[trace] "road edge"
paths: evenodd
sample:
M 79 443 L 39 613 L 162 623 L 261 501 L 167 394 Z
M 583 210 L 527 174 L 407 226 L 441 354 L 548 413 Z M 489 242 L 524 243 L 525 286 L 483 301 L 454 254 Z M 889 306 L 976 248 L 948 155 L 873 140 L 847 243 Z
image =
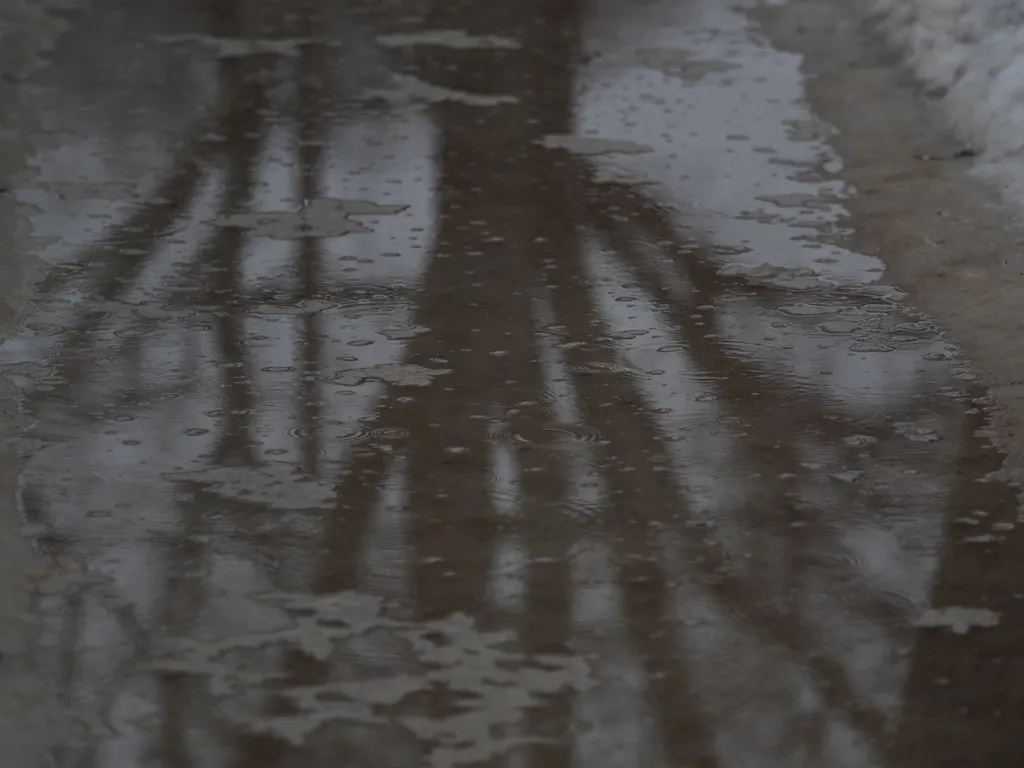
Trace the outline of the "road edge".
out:
M 990 422 L 984 436 L 1009 457 L 1000 478 L 1021 486 L 1024 479 L 1024 272 L 1024 226 L 996 189 L 980 181 L 938 104 L 923 94 L 860 6 L 837 0 L 791 0 L 787 5 L 756 8 L 751 16 L 775 48 L 801 55 L 811 109 L 837 129 L 831 143 L 846 165 L 841 175 L 856 191 L 847 204 L 857 249 L 880 257 L 887 264 L 886 280 L 908 291 L 914 303 L 935 318 L 970 361 L 970 370 L 961 370 L 960 377 L 983 384 L 991 395 Z

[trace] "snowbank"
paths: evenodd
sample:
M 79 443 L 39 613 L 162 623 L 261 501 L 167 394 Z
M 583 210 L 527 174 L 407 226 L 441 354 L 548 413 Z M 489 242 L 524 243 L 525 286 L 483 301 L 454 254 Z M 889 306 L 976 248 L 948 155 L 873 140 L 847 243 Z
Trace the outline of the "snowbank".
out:
M 1024 148 L 1024 0 L 872 0 L 876 13 L 882 18 L 885 31 L 904 52 L 913 70 L 926 86 L 941 94 L 955 130 L 966 145 L 982 153 L 984 162 L 1019 156 Z

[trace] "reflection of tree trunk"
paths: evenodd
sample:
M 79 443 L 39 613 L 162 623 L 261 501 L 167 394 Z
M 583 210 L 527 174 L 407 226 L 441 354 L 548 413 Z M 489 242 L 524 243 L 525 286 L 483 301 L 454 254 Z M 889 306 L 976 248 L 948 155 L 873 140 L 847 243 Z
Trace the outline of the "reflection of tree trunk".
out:
M 219 356 L 224 376 L 224 399 L 222 436 L 214 453 L 214 460 L 218 465 L 240 460 L 244 463 L 255 462 L 250 425 L 256 402 L 251 389 L 252 373 L 245 356 L 244 319 L 241 308 L 227 306 L 242 290 L 243 252 L 248 239 L 246 232 L 240 228 L 221 227 L 203 250 L 199 262 L 216 264 L 212 275 L 211 296 L 213 303 L 221 302 L 226 305 L 215 321 L 219 343 Z M 232 113 L 225 129 L 228 152 L 221 210 L 223 216 L 247 209 L 252 197 L 262 135 L 262 121 L 259 116 L 263 101 L 261 93 L 255 91 L 247 101 Z M 252 86 L 246 82 L 247 72 L 244 62 L 224 61 L 222 65 L 226 87 L 231 91 L 252 92 Z
M 321 177 L 326 171 L 323 165 L 327 126 L 322 110 L 324 94 L 322 84 L 325 51 L 316 45 L 302 48 L 296 72 L 298 99 L 296 119 L 295 147 L 298 161 L 297 204 L 302 205 L 320 196 Z M 321 314 L 306 313 L 299 316 L 298 352 L 299 364 L 295 396 L 295 407 L 301 430 L 298 437 L 299 465 L 305 473 L 317 477 L 319 468 L 319 441 L 315 427 L 319 425 L 322 411 L 319 398 L 322 352 Z M 233 764 L 242 768 L 256 764 L 270 766 L 285 764 L 294 751 L 277 738 L 261 734 L 245 734 L 237 737 Z M 298 280 L 297 302 L 309 301 L 326 288 L 322 283 L 322 248 L 319 239 L 308 237 L 297 241 L 295 251 Z M 282 667 L 290 684 L 299 686 L 321 684 L 330 679 L 332 664 L 315 659 L 303 652 L 286 650 Z M 271 697 L 263 713 L 270 717 L 295 714 L 295 706 L 286 699 Z M 310 587 L 317 593 L 337 591 L 351 585 L 336 582 L 322 569 Z M 232 282 L 226 294 L 244 313 L 243 285 Z M 300 17 L 307 28 L 298 30 L 299 37 L 311 34 L 312 8 L 307 7 Z M 352 744 L 336 738 L 333 745 L 339 752 L 351 754 Z M 356 551 L 340 555 L 346 567 L 357 560 Z M 327 530 L 332 529 L 340 511 L 335 509 L 326 522 Z M 250 378 L 242 367 L 238 372 L 244 385 Z M 330 549 L 332 559 L 339 554 Z M 368 514 L 372 506 L 369 502 L 366 508 Z
M 577 213 L 565 185 L 572 179 L 568 161 L 534 144 L 543 135 L 573 133 L 573 68 L 581 17 L 579 4 L 540 1 L 505 8 L 512 20 L 493 7 L 477 20 L 437 5 L 429 26 L 463 28 L 480 35 L 522 30 L 522 52 L 504 54 L 500 75 L 484 64 L 465 66 L 466 53 L 432 49 L 417 54 L 424 80 L 465 91 L 506 93 L 520 103 L 483 112 L 458 104 L 444 104 L 435 111 L 441 128 L 439 232 L 415 321 L 431 330 L 410 343 L 408 362 L 449 367 L 454 371 L 407 405 L 384 399 L 384 418 L 412 431 L 409 477 L 418 614 L 428 619 L 460 611 L 482 617 L 487 611 L 486 592 L 498 529 L 486 487 L 491 469 L 485 426 L 495 407 L 544 402 L 533 309 L 541 281 L 554 283 L 555 315 L 576 340 L 600 335 L 600 322 L 580 256 L 580 236 L 571 223 Z M 657 430 L 639 393 L 627 381 L 604 382 L 584 374 L 571 375 L 588 421 L 612 442 L 603 451 L 602 469 L 610 473 L 612 507 L 604 512 L 620 526 L 643 511 L 655 515 L 684 507 L 659 449 Z M 527 544 L 531 558 L 523 642 L 530 651 L 565 651 L 570 635 L 569 529 L 566 525 L 565 468 L 555 455 L 535 448 L 519 450 Z M 714 764 L 710 736 L 682 675 L 681 654 L 649 621 L 660 621 L 667 609 L 666 578 L 649 559 L 661 586 L 655 612 L 643 603 L 648 584 L 639 585 L 622 572 L 634 639 L 650 681 L 650 694 L 666 739 L 679 728 L 699 736 L 673 757 L 679 762 L 697 755 L 704 765 Z M 534 735 L 559 734 L 559 743 L 536 748 L 532 759 L 540 765 L 571 762 L 572 696 L 557 697 L 530 718 Z M 386 461 L 359 451 L 349 472 L 352 479 L 383 481 Z M 534 435 L 551 422 L 537 407 L 524 406 L 510 420 L 512 428 Z M 577 368 L 594 361 L 591 352 L 569 351 Z M 369 515 L 368 505 L 349 511 L 357 515 Z M 345 550 L 358 546 L 351 535 Z
M 529 23 L 523 41 L 524 48 L 539 52 L 520 72 L 526 84 L 521 90 L 525 104 L 522 147 L 526 157 L 521 169 L 508 168 L 503 171 L 517 181 L 513 208 L 501 219 L 507 226 L 500 234 L 523 262 L 522 271 L 530 281 L 522 290 L 526 328 L 510 329 L 506 348 L 511 369 L 519 371 L 520 389 L 510 393 L 508 405 L 516 406 L 516 414 L 508 419 L 511 432 L 539 436 L 551 420 L 544 410 L 546 384 L 542 377 L 539 344 L 536 335 L 536 303 L 544 273 L 542 263 L 532 254 L 554 222 L 557 230 L 569 225 L 557 211 L 538 207 L 538 194 L 543 202 L 550 184 L 558 183 L 544 162 L 538 163 L 534 141 L 549 133 L 573 133 L 575 70 L 580 51 L 584 4 L 576 0 L 530 9 L 530 18 L 544 20 Z M 526 578 L 526 602 L 520 638 L 527 653 L 571 653 L 572 613 L 571 545 L 579 528 L 569 515 L 569 466 L 565 455 L 545 449 L 546 441 L 539 446 L 522 446 L 518 451 L 523 525 L 528 562 Z M 551 696 L 546 703 L 530 711 L 527 734 L 544 741 L 531 745 L 526 764 L 538 767 L 571 765 L 574 759 L 575 692 L 564 691 Z
M 536 261 L 530 256 L 538 218 L 547 215 L 537 200 L 549 178 L 544 170 L 521 159 L 534 153 L 533 142 L 548 132 L 571 132 L 573 67 L 581 18 L 579 2 L 536 0 L 503 6 L 480 6 L 467 17 L 465 9 L 437 2 L 431 13 L 431 25 L 497 35 L 521 30 L 521 50 L 513 53 L 425 51 L 420 54 L 420 74 L 426 80 L 468 92 L 496 92 L 516 97 L 518 105 L 482 110 L 455 104 L 440 105 L 435 112 L 440 131 L 439 226 L 432 261 L 424 283 L 416 322 L 432 330 L 411 343 L 409 361 L 428 365 L 440 349 L 452 374 L 430 390 L 411 417 L 410 498 L 418 615 L 427 619 L 464 611 L 482 620 L 490 613 L 488 589 L 501 526 L 490 499 L 491 453 L 487 432 L 488 421 L 503 420 L 511 431 L 537 437 L 549 419 L 541 409 L 545 390 L 535 331 Z M 568 535 L 564 522 L 566 481 L 564 461 L 533 445 L 518 450 L 521 505 L 528 557 L 526 612 L 520 632 L 526 652 L 566 652 L 571 629 Z M 562 692 L 529 713 L 526 736 L 545 740 L 529 747 L 529 765 L 568 765 L 572 760 L 573 694 Z
M 178 538 L 165 547 L 163 593 L 158 596 L 158 624 L 161 633 L 167 633 L 172 637 L 187 637 L 206 605 L 206 582 L 199 574 L 205 575 L 209 554 L 204 539 L 207 505 L 203 503 L 204 490 L 195 483 L 179 490 L 181 501 L 179 505 L 181 525 Z M 157 674 L 156 679 L 160 711 L 160 721 L 158 735 L 159 753 L 166 768 L 176 768 L 193 765 L 189 744 L 190 705 L 203 683 L 199 680 L 175 674 Z
M 297 128 L 299 174 L 298 193 L 300 206 L 320 196 L 321 175 L 325 173 L 323 148 L 328 136 L 326 121 L 322 111 L 323 92 L 320 80 L 325 70 L 323 48 L 309 46 L 303 49 L 298 68 L 299 98 Z M 322 314 L 308 313 L 301 316 L 300 357 L 297 412 L 302 431 L 298 442 L 302 470 L 313 477 L 319 474 L 319 442 L 315 427 L 319 425 L 322 410 L 319 400 L 319 377 L 321 373 L 321 340 Z M 299 300 L 311 300 L 322 288 L 321 243 L 316 238 L 304 238 L 298 242 Z
M 812 430 L 837 436 L 845 433 L 840 412 L 811 388 L 795 398 L 790 388 L 778 386 L 787 376 L 786 371 L 775 371 L 753 359 L 729 351 L 719 338 L 711 338 L 713 327 L 697 325 L 694 310 L 701 305 L 717 306 L 726 289 L 741 287 L 739 279 L 720 276 L 709 258 L 690 249 L 680 249 L 678 230 L 653 202 L 643 200 L 635 190 L 608 186 L 587 197 L 587 210 L 600 234 L 653 303 L 661 307 L 700 373 L 714 381 L 715 391 L 723 406 L 748 421 L 761 423 L 754 431 L 774 439 L 792 433 L 797 422 Z M 654 264 L 658 259 L 685 276 L 692 294 L 683 297 L 663 280 Z M 637 247 L 637 235 L 641 236 L 644 246 Z M 629 227 L 622 223 L 622 218 L 630 221 Z
M 435 110 L 441 131 L 439 193 L 441 197 L 436 252 L 424 285 L 417 321 L 433 332 L 412 343 L 409 360 L 425 362 L 442 348 L 453 375 L 431 391 L 429 407 L 420 406 L 410 469 L 411 507 L 431 511 L 416 521 L 415 544 L 420 565 L 416 580 L 423 610 L 435 615 L 481 608 L 495 541 L 495 526 L 487 486 L 491 470 L 483 417 L 493 417 L 495 405 L 503 409 L 521 401 L 541 402 L 544 391 L 535 338 L 532 302 L 537 274 L 530 254 L 537 219 L 546 215 L 543 202 L 545 174 L 521 160 L 544 133 L 571 131 L 573 77 L 582 7 L 579 2 L 535 1 L 468 10 L 436 2 L 428 14 L 430 26 L 466 29 L 475 34 L 519 33 L 522 49 L 514 52 L 424 50 L 417 55 L 422 78 L 463 91 L 501 93 L 517 98 L 516 105 L 485 110 L 448 103 Z M 532 466 L 541 458 L 523 451 L 523 471 L 528 512 L 550 498 L 550 476 L 551 467 Z M 515 427 L 535 433 L 528 412 L 515 418 Z M 456 577 L 445 576 L 453 561 L 464 564 Z M 445 424 L 444 436 L 429 426 L 430 421 Z M 445 456 L 446 448 L 463 452 Z
M 627 615 L 627 627 L 647 680 L 647 695 L 672 764 L 708 766 L 716 764 L 711 734 L 685 675 L 685 648 L 665 618 L 671 615 L 667 580 L 649 544 L 651 522 L 686 518 L 688 504 L 676 486 L 670 457 L 666 452 L 656 424 L 643 397 L 628 377 L 613 374 L 604 378 L 584 373 L 607 354 L 586 346 L 569 349 L 565 354 L 585 420 L 611 442 L 599 451 L 601 470 L 607 484 L 607 507 L 601 512 L 618 530 L 616 553 L 619 564 L 619 585 Z M 552 230 L 547 258 L 557 258 L 557 266 L 548 272 L 555 287 L 551 293 L 555 314 L 573 341 L 607 335 L 585 276 L 582 244 Z M 686 741 L 677 738 L 676 733 L 687 733 Z M 557 202 L 549 200 L 548 205 L 558 210 Z M 640 546 L 632 549 L 627 541 Z
M 664 571 L 651 551 L 649 538 L 638 532 L 629 537 L 631 544 L 618 547 L 617 580 L 625 611 L 624 617 L 630 642 L 645 677 L 644 699 L 651 712 L 670 765 L 684 765 L 696 768 L 711 768 L 717 765 L 712 736 L 702 712 L 686 677 L 684 651 L 679 644 L 673 620 L 672 593 Z
M 75 689 L 81 674 L 79 654 L 83 631 L 84 598 L 80 590 L 67 596 L 64 608 L 64 619 L 60 634 L 60 669 L 58 679 L 61 690 L 60 701 L 66 712 L 74 712 L 76 705 Z M 71 746 L 63 743 L 54 749 L 52 759 L 58 764 L 70 763 Z M 94 750 L 88 748 L 82 751 L 88 754 Z
M 66 354 L 58 361 L 56 377 L 63 382 L 55 392 L 47 393 L 47 399 L 65 397 L 81 383 L 82 371 L 95 363 L 88 350 L 107 315 L 106 309 L 96 312 L 96 306 L 119 299 L 126 293 L 148 264 L 162 237 L 176 224 L 197 191 L 213 146 L 206 138 L 200 138 L 189 144 L 181 161 L 176 161 L 172 174 L 160 189 L 123 225 L 101 243 L 87 249 L 77 268 L 56 269 L 38 287 L 41 296 L 55 295 L 67 286 L 69 278 L 84 268 L 90 273 L 89 285 L 82 289 L 83 294 L 89 296 L 88 302 L 70 327 L 61 344 Z
M 587 342 L 602 334 L 602 320 L 586 277 L 581 233 L 572 224 L 580 212 L 570 194 L 572 183 L 571 163 L 533 144 L 545 134 L 573 134 L 573 68 L 578 50 L 582 7 L 577 5 L 571 25 L 540 24 L 524 45 L 548 52 L 552 57 L 544 71 L 530 70 L 533 93 L 527 110 L 534 132 L 523 144 L 525 157 L 517 160 L 524 170 L 506 169 L 507 175 L 526 177 L 521 187 L 522 210 L 531 212 L 518 225 L 524 232 L 518 251 L 527 257 L 525 272 L 533 284 L 527 291 L 537 296 L 538 282 L 553 285 L 550 295 L 555 318 L 573 340 Z M 569 349 L 565 354 L 583 418 L 610 442 L 599 451 L 608 488 L 608 507 L 602 511 L 617 526 L 629 526 L 631 518 L 645 534 L 644 510 L 657 515 L 685 507 L 667 472 L 658 472 L 658 464 L 668 465 L 659 454 L 656 430 L 638 392 L 626 380 L 608 382 L 581 372 L 595 357 L 586 347 Z M 627 622 L 648 681 L 648 694 L 673 764 L 714 765 L 714 755 L 703 718 L 694 706 L 693 693 L 682 676 L 681 655 L 667 626 L 651 626 L 670 615 L 666 581 L 648 548 L 639 554 L 659 575 L 652 583 L 634 583 L 628 573 L 636 561 L 625 561 L 621 586 L 627 610 Z M 569 638 L 570 584 L 566 565 L 569 555 L 564 525 L 557 517 L 565 512 L 564 492 L 555 496 L 562 509 L 526 508 L 538 519 L 528 524 L 532 554 L 546 553 L 551 560 L 531 563 L 528 585 L 531 599 L 528 609 L 537 613 L 527 618 L 527 642 L 537 648 L 558 651 Z M 543 713 L 567 730 L 571 724 L 571 698 L 566 695 Z M 643 605 L 643 593 L 654 584 L 661 584 L 662 598 L 653 608 Z M 538 465 L 523 473 L 524 484 L 544 481 L 545 468 Z M 571 761 L 570 743 L 557 760 L 540 764 L 559 764 Z M 685 744 L 673 736 L 684 729 L 691 738 Z M 659 488 L 668 494 L 661 504 L 656 498 Z M 534 464 L 526 455 L 524 464 Z M 543 495 L 552 489 L 537 489 Z
M 901 768 L 961 768 L 965 766 L 1024 766 L 1024 743 L 1016 729 L 1017 720 L 1024 709 L 1024 691 L 1018 675 L 1024 613 L 1020 572 L 1024 556 L 1024 539 L 1017 532 L 1006 534 L 1005 541 L 990 545 L 962 541 L 963 537 L 983 533 L 993 522 L 1017 522 L 1014 513 L 1018 506 L 1012 489 L 987 486 L 985 496 L 991 510 L 1006 511 L 984 519 L 983 525 L 965 529 L 952 523 L 953 519 L 965 516 L 977 507 L 977 479 L 999 468 L 1002 459 L 987 450 L 973 434 L 980 424 L 968 419 L 963 438 L 965 450 L 947 512 L 950 532 L 930 601 L 937 608 L 961 606 L 991 609 L 1001 616 L 998 627 L 974 628 L 964 636 L 942 629 L 918 630 L 905 689 L 901 722 L 891 748 L 889 765 Z

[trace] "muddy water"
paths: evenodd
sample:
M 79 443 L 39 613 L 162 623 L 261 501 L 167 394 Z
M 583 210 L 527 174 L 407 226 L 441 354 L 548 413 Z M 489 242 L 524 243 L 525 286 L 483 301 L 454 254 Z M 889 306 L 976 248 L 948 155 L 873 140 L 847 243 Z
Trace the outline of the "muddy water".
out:
M 841 161 L 828 147 L 829 129 L 806 110 L 796 57 L 769 49 L 743 14 L 717 2 L 532 0 L 504 5 L 403 0 L 387 3 L 174 2 L 153 6 L 98 0 L 90 8 L 58 12 L 68 25 L 45 69 L 11 88 L 35 130 L 10 195 L 23 222 L 7 260 L 41 276 L 28 314 L 0 349 L 3 377 L 21 399 L 20 471 L 6 538 L 26 543 L 19 620 L 19 638 L 0 661 L 4 724 L 23 766 L 602 766 L 939 766 L 967 753 L 992 766 L 1019 765 L 1016 641 L 1020 633 L 1017 509 L 1012 492 L 989 476 L 1002 462 L 977 436 L 987 403 L 957 351 L 881 277 L 882 262 L 853 250 Z

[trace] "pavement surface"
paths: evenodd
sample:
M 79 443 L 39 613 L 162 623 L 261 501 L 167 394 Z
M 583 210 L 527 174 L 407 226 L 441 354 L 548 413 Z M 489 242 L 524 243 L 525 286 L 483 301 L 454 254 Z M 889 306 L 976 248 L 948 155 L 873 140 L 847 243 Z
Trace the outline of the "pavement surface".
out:
M 955 304 L 977 265 L 921 255 L 973 236 L 954 224 L 971 215 L 992 248 L 1009 247 L 1012 219 L 968 179 L 963 160 L 883 53 L 829 0 L 755 11 L 717 0 L 526 0 L 506 4 L 445 0 L 172 0 L 158 4 L 95 0 L 81 7 L 12 7 L 4 24 L 0 320 L 0 732 L 10 768 L 526 767 L 651 768 L 1015 768 L 1022 764 L 1024 556 L 1013 477 L 1012 411 L 986 382 L 998 355 Z M 848 130 L 889 104 L 888 128 Z

